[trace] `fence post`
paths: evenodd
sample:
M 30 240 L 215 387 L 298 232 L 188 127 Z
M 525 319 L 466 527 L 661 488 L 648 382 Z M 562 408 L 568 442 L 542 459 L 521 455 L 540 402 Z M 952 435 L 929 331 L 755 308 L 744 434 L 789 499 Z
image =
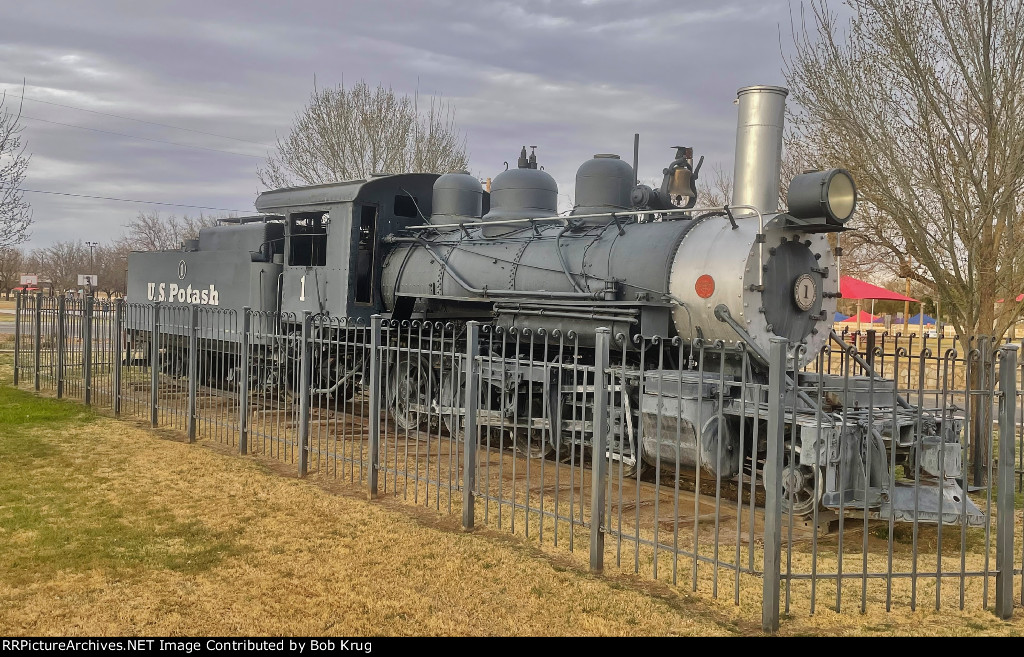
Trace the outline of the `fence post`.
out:
M 1016 398 L 1017 345 L 1007 345 L 1001 349 L 999 415 L 999 431 L 998 484 L 996 505 L 997 513 L 996 563 L 997 567 L 995 613 L 1000 619 L 1009 620 L 1013 614 L 1014 540 L 1014 494 Z
M 368 496 L 371 500 L 376 499 L 378 492 L 378 480 L 379 458 L 381 397 L 380 388 L 382 317 L 378 314 L 374 314 L 371 318 L 369 386 L 369 460 L 368 483 Z
M 603 572 L 604 563 L 604 532 L 606 479 L 608 462 L 607 447 L 608 398 L 605 380 L 605 373 L 609 365 L 610 329 L 605 327 L 596 328 L 595 370 L 593 416 L 593 430 L 591 476 L 590 543 L 590 571 L 597 573 Z
M 34 373 L 34 390 L 40 391 L 40 380 L 41 372 L 40 367 L 42 320 L 42 302 L 43 296 L 41 292 L 36 294 L 36 302 L 34 322 L 34 341 L 33 345 L 34 355 Z
M 464 442 L 463 469 L 463 514 L 462 525 L 464 530 L 472 530 L 475 526 L 475 497 L 477 462 L 477 448 L 479 433 L 479 427 L 477 421 L 477 413 L 480 395 L 477 359 L 479 355 L 479 323 L 471 320 L 467 325 L 466 361 L 464 366 L 466 381 L 464 393 L 465 415 L 463 437 Z M 452 385 L 457 391 L 460 383 L 456 379 Z
M 311 311 L 305 310 L 303 314 L 301 337 L 300 391 L 300 396 L 298 474 L 300 478 L 306 476 L 308 464 L 308 449 L 310 416 L 311 364 L 312 349 L 311 338 L 311 330 L 312 318 Z
M 112 400 L 115 417 L 120 417 L 121 411 L 122 381 L 122 367 L 125 356 L 125 348 L 123 340 L 124 299 L 118 299 L 115 303 L 114 352 L 115 356 L 113 365 Z
M 93 330 L 92 323 L 94 308 L 94 297 L 91 294 L 84 299 L 83 322 L 83 350 L 82 354 L 83 370 L 84 403 L 91 406 L 92 396 L 92 344 Z
M 23 307 L 23 292 L 19 291 L 16 296 L 15 331 L 14 358 L 14 379 L 13 383 L 16 388 L 19 383 L 20 353 L 21 325 L 21 318 Z
M 767 448 L 764 470 L 765 496 L 764 551 L 763 576 L 762 629 L 767 632 L 774 632 L 779 629 L 780 611 L 782 488 L 781 471 L 784 454 L 784 439 L 787 351 L 787 341 L 783 338 L 771 337 L 769 365 Z
M 151 426 L 155 428 L 158 424 L 159 363 L 159 326 L 160 302 L 153 302 L 152 307 L 151 337 L 149 358 L 150 366 L 150 412 Z
M 197 424 L 198 361 L 198 339 L 197 335 L 199 318 L 199 305 L 191 305 L 189 316 L 188 351 L 188 387 L 187 410 L 187 428 L 188 442 L 193 444 L 196 440 Z
M 240 350 L 241 375 L 239 385 L 239 452 L 242 456 L 247 454 L 249 409 L 249 346 L 251 323 L 251 307 L 245 306 L 242 310 L 242 320 Z
M 64 381 L 66 329 L 66 297 L 62 295 L 58 298 L 57 317 L 57 335 L 56 339 L 57 355 L 56 380 L 56 395 L 58 399 L 63 398 L 64 386 Z

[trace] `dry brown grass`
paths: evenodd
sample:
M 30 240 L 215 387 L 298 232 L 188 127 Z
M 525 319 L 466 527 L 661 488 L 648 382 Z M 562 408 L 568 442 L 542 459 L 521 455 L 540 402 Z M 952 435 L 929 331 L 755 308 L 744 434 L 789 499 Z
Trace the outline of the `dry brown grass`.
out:
M 22 568 L 17 577 L 0 577 L 0 634 L 290 635 L 307 635 L 728 634 L 737 630 L 730 618 L 684 611 L 691 603 L 682 598 L 661 599 L 543 558 L 518 544 L 497 545 L 491 538 L 424 523 L 390 503 L 372 504 L 352 496 L 331 494 L 312 482 L 277 476 L 259 462 L 169 440 L 124 422 L 100 417 L 64 434 L 36 430 L 25 436 L 54 450 L 32 464 L 36 478 L 64 477 L 83 506 L 102 503 L 128 527 L 154 526 L 150 542 L 141 551 L 175 558 L 119 564 L 102 555 L 64 567 L 42 567 L 33 560 L 33 532 L 0 533 L 5 553 L 18 552 Z M 201 555 L 165 529 L 177 524 L 188 525 L 191 532 L 215 538 L 221 547 L 218 555 Z M 30 501 L 45 515 L 57 502 L 46 497 Z M 71 520 L 53 516 L 53 524 Z
M 230 454 L 231 447 L 211 443 L 183 444 L 179 433 L 149 430 L 137 424 L 97 416 L 62 432 L 44 427 L 24 431 L 24 438 L 49 449 L 30 463 L 32 478 L 59 481 L 67 500 L 43 496 L 28 501 L 47 523 L 82 530 L 116 517 L 113 539 L 98 543 L 105 552 L 87 559 L 41 561 L 38 531 L 0 531 L 0 552 L 9 556 L 5 567 L 0 560 L 0 635 L 48 634 L 165 635 L 759 635 L 761 603 L 756 579 L 743 588 L 739 606 L 732 603 L 732 582 L 727 573 L 720 574 L 718 600 L 711 597 L 710 580 L 703 571 L 697 594 L 689 592 L 689 565 L 682 563 L 677 587 L 665 581 L 668 561 L 663 561 L 660 581 L 650 581 L 650 554 L 641 555 L 640 575 L 632 575 L 632 554 L 617 568 L 610 557 L 605 577 L 587 574 L 585 535 L 578 535 L 576 553 L 490 528 L 470 534 L 459 531 L 457 518 L 390 497 L 368 503 L 359 489 L 319 476 L 297 481 L 293 465 Z M 916 613 L 901 606 L 889 614 L 874 596 L 866 614 L 859 614 L 852 590 L 840 615 L 827 608 L 824 598 L 813 617 L 802 610 L 783 620 L 781 635 L 1019 635 L 1024 629 L 1019 609 L 1013 621 L 1003 622 L 979 608 L 959 613 L 952 604 L 935 613 L 924 596 Z M 120 531 L 132 545 L 119 548 Z M 794 595 L 806 596 L 805 587 L 794 587 Z

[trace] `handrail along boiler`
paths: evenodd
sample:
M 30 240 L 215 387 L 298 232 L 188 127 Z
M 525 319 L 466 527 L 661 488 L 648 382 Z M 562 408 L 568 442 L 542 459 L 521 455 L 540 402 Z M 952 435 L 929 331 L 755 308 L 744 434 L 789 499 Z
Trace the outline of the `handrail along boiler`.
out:
M 480 414 L 480 424 L 514 434 L 516 447 L 533 458 L 547 456 L 557 444 L 588 445 L 592 434 L 593 346 L 597 327 L 609 327 L 623 365 L 607 381 L 622 419 L 608 418 L 611 454 L 631 476 L 660 460 L 701 469 L 725 481 L 759 472 L 765 449 L 766 397 L 736 381 L 767 382 L 767 356 L 772 336 L 787 338 L 792 370 L 803 368 L 829 343 L 839 290 L 836 254 L 828 235 L 846 230 L 857 201 L 851 175 L 840 169 L 799 174 L 789 182 L 786 212 L 777 209 L 786 89 L 756 85 L 739 90 L 733 203 L 715 208 L 695 208 L 701 160 L 694 166 L 692 149 L 678 148 L 659 189 L 637 184 L 635 169 L 615 155 L 600 154 L 578 167 L 573 211 L 558 215 L 556 182 L 523 147 L 516 167 L 500 172 L 487 193 L 469 173 L 378 175 L 370 179 L 267 191 L 257 197 L 258 216 L 229 220 L 203 230 L 180 250 L 132 253 L 129 259 L 128 299 L 280 313 L 277 333 L 299 332 L 302 312 L 364 322 L 377 313 L 391 320 L 482 321 L 494 327 L 490 340 L 533 334 L 576 336 L 577 364 L 592 366 L 587 381 L 567 380 L 555 365 L 568 357 L 554 348 L 530 353 L 541 365 L 527 368 L 507 344 L 486 368 L 517 372 L 515 377 L 484 373 L 481 385 L 496 411 Z M 819 505 L 909 520 L 980 523 L 984 516 L 960 489 L 960 421 L 914 408 L 896 394 L 893 380 L 799 373 L 793 381 L 795 406 L 786 423 L 785 503 L 794 513 L 809 514 Z M 457 431 L 462 375 L 449 357 L 400 360 L 383 378 L 390 415 L 401 428 L 416 429 L 432 409 L 442 409 L 448 429 Z M 325 396 L 352 389 L 367 366 L 361 351 L 332 347 L 341 340 L 317 340 L 312 366 L 314 391 Z M 253 335 L 253 356 L 267 360 L 278 374 L 251 386 L 284 385 L 296 354 L 272 336 Z M 244 373 L 235 336 L 200 336 L 200 344 L 228 364 L 210 382 L 228 385 Z M 171 374 L 189 347 L 182 331 L 168 326 L 159 366 Z M 922 476 L 916 485 L 889 472 L 894 449 L 898 465 L 914 464 Z M 142 354 L 151 327 L 130 317 L 127 330 Z M 322 331 L 346 332 L 346 322 L 318 324 Z M 741 436 L 760 436 L 760 444 L 740 450 Z M 457 344 L 427 353 L 463 353 Z M 573 404 L 585 421 L 569 422 Z

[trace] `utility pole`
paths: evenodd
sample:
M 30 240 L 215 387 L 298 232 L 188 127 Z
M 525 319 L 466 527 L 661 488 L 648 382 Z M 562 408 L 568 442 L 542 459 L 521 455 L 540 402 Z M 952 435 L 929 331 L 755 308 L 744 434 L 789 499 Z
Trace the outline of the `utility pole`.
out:
M 910 280 L 911 264 L 911 259 L 908 254 L 907 259 L 905 276 L 906 282 L 905 296 L 909 298 L 911 284 Z M 903 335 L 907 335 L 908 334 L 910 301 L 905 301 L 904 304 Z
M 93 294 L 91 277 L 95 272 L 94 249 L 100 243 L 91 241 L 84 242 L 90 248 L 90 278 L 87 279 L 87 290 L 89 295 Z

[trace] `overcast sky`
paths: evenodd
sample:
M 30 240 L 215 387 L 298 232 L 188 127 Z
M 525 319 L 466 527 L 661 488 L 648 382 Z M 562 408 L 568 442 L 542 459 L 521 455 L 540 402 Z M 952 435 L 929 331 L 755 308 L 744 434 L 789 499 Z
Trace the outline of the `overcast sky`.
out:
M 685 145 L 731 172 L 737 88 L 751 84 L 782 84 L 780 45 L 790 42 L 790 2 L 783 0 L 518 0 L 509 3 L 480 0 L 319 0 L 271 3 L 212 0 L 95 2 L 35 0 L 6 13 L 0 25 L 0 83 L 15 104 L 25 79 L 24 132 L 32 157 L 26 189 L 204 206 L 249 214 L 260 186 L 255 173 L 278 135 L 284 134 L 312 91 L 314 75 L 320 87 L 363 79 L 391 86 L 400 93 L 440 94 L 456 107 L 456 122 L 466 136 L 472 174 L 495 177 L 524 145 L 537 145 L 539 161 L 570 195 L 577 165 L 596 153 L 613 152 L 631 161 L 633 133 L 641 133 L 640 177 L 655 178 L 672 157 L 670 146 Z M 67 239 L 106 241 L 119 236 L 125 223 L 140 211 L 159 209 L 164 214 L 198 214 L 201 210 L 29 193 L 35 220 L 29 248 Z M 125 117 L 117 118 L 37 101 L 67 105 Z M 189 128 L 192 132 L 154 125 L 145 121 Z

